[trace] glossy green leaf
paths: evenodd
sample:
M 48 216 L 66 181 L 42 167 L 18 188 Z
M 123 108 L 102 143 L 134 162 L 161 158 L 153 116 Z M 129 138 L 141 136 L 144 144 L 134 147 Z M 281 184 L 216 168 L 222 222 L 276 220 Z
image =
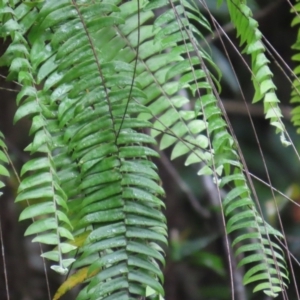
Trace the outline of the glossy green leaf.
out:
M 7 170 L 4 166 L 0 165 L 0 175 L 5 176 L 9 176 L 9 172 Z
M 37 242 L 50 245 L 57 245 L 59 242 L 57 235 L 54 233 L 49 233 L 47 234 L 42 234 L 35 237 L 32 241 L 33 242 Z
M 38 173 L 35 175 L 33 175 L 24 179 L 21 183 L 18 189 L 18 193 L 19 193 L 27 189 L 29 189 L 38 185 L 42 185 L 45 184 L 50 183 L 54 180 L 51 174 L 49 173 L 43 172 L 45 173 Z
M 139 227 L 136 228 L 131 226 L 127 228 L 126 235 L 129 238 L 134 238 L 149 239 L 153 240 L 160 241 L 163 243 L 167 243 L 166 238 L 162 235 L 150 230 L 141 228 Z
M 130 272 L 129 275 L 128 274 L 130 280 L 139 282 L 150 286 L 160 294 L 164 295 L 164 291 L 161 285 L 155 280 L 151 277 L 144 273 L 139 271 L 132 271 L 134 272 Z
M 152 257 L 157 259 L 161 262 L 164 262 L 164 258 L 162 254 L 158 251 L 157 250 L 150 247 L 141 243 L 130 241 L 132 242 L 129 242 L 126 248 L 129 251 L 136 254 L 143 254 L 149 257 Z
M 82 257 L 90 256 L 91 254 L 96 253 L 103 250 L 118 248 L 126 246 L 126 241 L 125 237 L 121 236 L 117 236 L 119 237 L 107 238 L 98 242 L 94 242 L 91 244 L 87 243 L 83 248 L 84 253 L 83 251 Z
M 38 216 L 47 214 L 52 213 L 54 213 L 55 209 L 52 202 L 45 202 L 44 203 L 34 204 L 24 209 L 20 215 L 19 219 L 20 221 L 26 219 L 33 218 Z
M 14 124 L 22 118 L 31 114 L 38 113 L 40 110 L 38 106 L 34 100 L 30 100 L 22 104 L 18 109 L 15 115 L 14 120 Z
M 57 223 L 55 219 L 56 218 L 44 218 L 46 219 L 38 220 L 37 220 L 30 225 L 27 229 L 24 234 L 25 236 L 28 235 L 35 234 L 49 230 L 57 228 Z
M 20 193 L 18 195 L 15 200 L 15 202 L 17 202 L 32 199 L 40 199 L 49 198 L 53 197 L 53 191 L 51 187 L 50 186 L 48 187 L 42 187 L 37 189 L 27 190 Z

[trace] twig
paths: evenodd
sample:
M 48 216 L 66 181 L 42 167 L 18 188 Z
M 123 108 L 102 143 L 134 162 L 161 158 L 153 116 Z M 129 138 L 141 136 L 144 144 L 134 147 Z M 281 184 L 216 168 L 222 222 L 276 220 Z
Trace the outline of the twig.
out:
M 12 92 L 14 92 L 18 93 L 19 91 L 19 90 L 7 88 L 0 87 L 0 90 L 4 90 Z
M 249 112 L 252 117 L 263 117 L 264 115 L 263 105 L 248 105 L 248 111 L 243 102 L 242 102 L 231 100 L 224 100 L 224 102 L 222 98 L 222 102 L 224 107 L 227 114 L 232 114 L 247 115 L 248 117 Z M 293 109 L 288 106 L 279 105 L 284 118 L 288 120 L 291 118 L 291 110 Z
M 21 87 L 23 87 L 23 85 L 16 81 L 11 81 Z M 5 76 L 1 74 L 0 73 L 0 77 L 6 80 L 6 76 Z
M 6 294 L 7 300 L 11 299 L 10 298 L 9 290 L 8 279 L 7 269 L 6 265 L 5 252 L 4 245 L 4 241 L 2 233 L 1 218 L 0 221 L 0 233 L 1 249 L 3 261 L 3 266 L 5 282 Z

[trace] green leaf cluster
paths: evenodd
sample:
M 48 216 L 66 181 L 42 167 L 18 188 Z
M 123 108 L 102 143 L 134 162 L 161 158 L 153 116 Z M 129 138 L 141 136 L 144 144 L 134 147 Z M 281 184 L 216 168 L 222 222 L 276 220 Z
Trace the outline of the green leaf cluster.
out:
M 6 167 L 5 166 L 8 162 L 7 153 L 6 155 L 7 148 L 3 139 L 5 139 L 1 131 L 0 134 L 0 177 L 0 189 L 2 189 L 5 185 L 1 177 L 3 176 L 8 177 L 9 177 L 9 173 Z M 3 194 L 0 190 L 0 196 Z
M 292 56 L 292 58 L 297 64 L 294 70 L 293 69 L 295 78 L 293 82 L 291 96 L 290 102 L 295 104 L 297 106 L 291 111 L 292 117 L 292 121 L 295 127 L 299 127 L 300 123 L 300 109 L 298 104 L 300 101 L 300 90 L 299 92 L 300 83 L 298 78 L 299 72 L 300 74 L 300 69 L 299 65 L 300 57 L 299 53 L 296 54 Z M 295 14 L 291 25 L 294 26 L 299 26 L 300 18 L 299 20 L 300 4 L 297 0 L 297 4 L 293 6 L 292 12 Z M 298 28 L 298 33 L 296 41 L 292 47 L 292 49 L 293 49 L 299 52 L 300 48 L 300 31 Z M 299 129 L 296 131 L 299 133 Z
M 271 239 L 282 235 L 265 223 L 255 206 L 236 147 L 236 142 L 229 132 L 218 102 L 220 89 L 220 74 L 208 51 L 201 46 L 204 31 L 210 31 L 210 25 L 194 3 L 186 0 L 170 1 L 165 0 L 137 1 L 105 0 L 17 1 L 0 0 L 0 37 L 12 39 L 10 45 L 0 60 L 0 64 L 9 66 L 9 79 L 16 80 L 23 86 L 16 99 L 18 106 L 14 122 L 26 117 L 32 120 L 30 132 L 32 141 L 25 150 L 30 152 L 31 158 L 21 169 L 22 179 L 15 202 L 28 201 L 29 205 L 21 213 L 20 220 L 32 219 L 32 223 L 27 229 L 24 235 L 35 235 L 32 241 L 51 245 L 52 249 L 42 255 L 54 262 L 52 269 L 64 275 L 70 270 L 87 270 L 84 277 L 85 286 L 78 295 L 79 300 L 89 299 L 122 300 L 143 297 L 162 299 L 164 295 L 163 284 L 164 247 L 167 243 L 167 225 L 162 211 L 164 194 L 153 158 L 158 158 L 158 153 L 152 149 L 158 140 L 161 151 L 172 146 L 171 159 L 186 156 L 185 165 L 195 164 L 200 165 L 198 175 L 212 175 L 219 188 L 232 186 L 223 203 L 224 213 L 227 217 L 227 233 L 235 232 L 237 237 L 233 243 L 237 255 L 244 254 L 240 266 L 251 264 L 243 283 L 256 283 L 255 291 L 263 290 L 268 295 L 275 296 L 284 289 L 288 279 L 284 256 L 280 247 Z M 258 28 L 247 6 L 239 1 L 228 1 L 228 6 L 242 43 L 246 43 L 246 53 L 251 54 L 254 86 L 256 90 L 254 102 L 264 99 L 266 116 L 282 135 L 284 131 L 274 86 Z M 0 152 L 0 162 L 6 162 L 5 152 Z M 7 175 L 6 169 L 0 164 L 0 175 Z
M 265 54 L 266 48 L 263 42 L 263 36 L 258 27 L 258 22 L 253 18 L 251 9 L 247 6 L 246 1 L 234 0 L 227 0 L 227 3 L 231 19 L 235 26 L 237 31 L 237 35 L 240 39 L 240 46 L 245 45 L 243 52 L 251 56 L 251 65 L 250 69 L 255 90 L 255 94 L 253 99 L 253 103 L 263 100 L 265 117 L 266 119 L 270 119 L 270 123 L 276 128 L 276 132 L 281 134 L 280 138 L 283 145 L 288 147 L 290 143 L 286 138 L 284 133 L 285 131 L 285 127 L 281 119 L 282 115 L 281 110 L 278 105 L 279 101 L 275 92 L 276 90 L 276 86 L 272 80 L 273 74 L 268 65 L 269 61 Z

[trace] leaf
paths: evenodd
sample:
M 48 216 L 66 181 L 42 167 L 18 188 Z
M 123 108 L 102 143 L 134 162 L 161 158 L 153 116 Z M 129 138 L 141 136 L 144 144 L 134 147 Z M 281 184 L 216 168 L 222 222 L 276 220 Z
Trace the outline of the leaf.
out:
M 154 289 L 158 294 L 164 295 L 164 291 L 161 285 L 155 280 L 149 276 L 145 273 L 137 271 L 132 271 L 134 272 L 130 272 L 129 275 L 128 274 L 130 280 L 135 281 L 148 285 Z
M 281 124 L 282 124 L 276 131 L 281 133 L 285 132 L 285 128 L 281 120 L 282 115 L 279 107 L 277 103 L 278 99 L 275 93 L 276 86 L 271 78 L 273 74 L 268 65 L 269 61 L 266 57 L 265 52 L 265 46 L 262 41 L 262 34 L 258 28 L 258 24 L 256 20 L 253 19 L 251 9 L 244 3 L 238 0 L 228 0 L 227 2 L 231 18 L 235 26 L 241 41 L 241 45 L 245 43 L 245 52 L 251 56 L 252 64 L 253 80 L 255 91 L 253 102 L 257 102 L 263 99 L 264 104 L 268 103 L 271 100 L 274 104 L 273 108 L 276 109 L 277 113 L 272 115 L 270 124 L 274 126 L 273 120 Z M 271 118 L 271 113 L 266 114 L 265 118 Z
M 53 218 L 45 218 L 47 219 L 37 220 L 30 225 L 27 229 L 24 234 L 25 236 L 33 234 L 36 234 L 48 230 L 57 228 L 57 224 L 55 219 Z
M 30 100 L 22 104 L 21 105 L 18 109 L 15 115 L 14 120 L 14 124 L 22 118 L 31 114 L 38 113 L 40 109 L 39 108 L 34 100 Z
M 15 202 L 23 201 L 25 200 L 32 199 L 49 198 L 53 197 L 53 191 L 50 186 L 48 187 L 44 187 L 37 189 L 28 190 L 24 192 L 24 191 L 19 194 L 18 195 L 15 200 Z
M 42 185 L 48 183 L 52 183 L 53 179 L 50 173 L 49 173 L 43 172 L 45 173 L 38 173 L 29 177 L 28 177 L 23 180 L 22 181 L 18 189 L 18 193 L 19 193 L 27 189 L 29 189 L 38 185 Z
M 53 298 L 53 300 L 58 300 L 70 290 L 76 286 L 77 285 L 82 283 L 88 278 L 92 277 L 96 274 L 99 273 L 100 269 L 96 270 L 93 272 L 89 274 L 88 273 L 88 267 L 86 267 L 80 269 L 65 280 L 62 284 L 58 289 L 55 294 Z
M 1 165 L 0 166 L 0 175 L 9 177 L 9 173 L 5 167 Z
M 59 243 L 58 236 L 54 233 L 49 233 L 45 234 L 42 234 L 35 237 L 32 241 L 33 242 L 37 242 L 45 244 L 53 245 L 57 245 Z
M 163 263 L 164 262 L 164 258 L 163 256 L 158 250 L 143 244 L 139 242 L 136 242 L 130 241 L 127 246 L 126 249 L 131 252 L 137 254 L 144 254 L 144 255 L 158 259 L 159 261 Z
M 62 275 L 66 275 L 68 273 L 68 269 L 65 267 L 57 265 L 52 265 L 51 268 L 52 269 L 56 272 Z
M 19 220 L 19 221 L 27 219 L 36 217 L 42 215 L 43 215 L 56 212 L 55 211 L 55 207 L 54 209 L 53 203 L 49 202 L 43 202 L 45 203 L 34 204 L 30 206 L 25 208 L 20 215 Z
M 118 237 L 114 237 L 98 241 L 99 242 L 88 243 L 83 247 L 83 251 L 82 258 L 91 257 L 91 255 L 95 253 L 96 255 L 99 251 L 123 247 L 126 246 L 126 241 L 125 237 L 119 236 Z

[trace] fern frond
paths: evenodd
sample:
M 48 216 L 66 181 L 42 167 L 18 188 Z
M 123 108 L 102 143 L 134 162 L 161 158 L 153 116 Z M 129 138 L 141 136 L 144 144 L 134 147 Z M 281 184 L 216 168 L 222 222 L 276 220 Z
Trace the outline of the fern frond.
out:
M 192 93 L 196 93 L 197 89 L 203 88 L 204 93 L 208 85 L 205 79 L 206 75 L 204 71 L 198 68 L 195 70 L 193 65 L 199 65 L 199 61 L 195 55 L 190 56 L 194 51 L 194 46 L 184 27 L 188 27 L 190 32 L 193 31 L 197 32 L 201 35 L 199 31 L 191 25 L 188 18 L 199 20 L 192 9 L 192 6 L 187 1 L 181 1 L 180 4 L 175 6 L 175 12 L 171 8 L 166 9 L 162 8 L 169 2 L 165 1 L 153 1 L 148 4 L 146 8 L 147 10 L 161 7 L 164 12 L 155 20 L 152 40 L 147 41 L 141 44 L 141 53 L 139 60 L 142 71 L 138 78 L 149 78 L 142 90 L 148 95 L 147 100 L 144 104 L 150 109 L 150 113 L 142 114 L 138 118 L 148 120 L 154 117 L 156 120 L 152 127 L 151 136 L 156 137 L 161 136 L 160 145 L 161 150 L 173 146 L 171 158 L 174 159 L 187 153 L 192 153 L 196 148 L 199 153 L 198 157 L 206 155 L 199 149 L 206 149 L 208 146 L 208 141 L 205 134 L 199 134 L 207 128 L 205 120 L 197 119 L 195 117 L 202 114 L 199 108 L 192 110 L 189 99 L 180 92 L 186 87 L 190 87 Z M 208 59 L 210 64 L 216 69 L 216 68 L 209 56 L 201 49 L 200 54 L 204 59 Z M 208 24 L 201 19 L 200 25 L 208 29 Z M 191 163 L 188 157 L 186 164 Z M 179 1 L 173 1 L 175 5 Z M 191 9 L 187 12 L 186 7 Z M 147 50 L 144 55 L 143 49 Z M 186 54 L 187 59 L 183 58 Z M 197 84 L 193 83 L 197 80 Z
M 166 112 L 160 115 L 164 110 L 157 111 L 160 96 L 166 96 L 158 92 L 153 96 L 155 105 L 148 105 L 153 115 L 157 117 L 158 131 L 154 132 L 154 136 L 165 130 L 165 133 L 161 140 L 161 149 L 174 145 L 171 158 L 175 158 L 185 154 L 189 154 L 186 161 L 187 165 L 201 162 L 205 164 L 197 174 L 202 175 L 213 175 L 217 184 L 221 187 L 230 183 L 236 187 L 228 194 L 223 203 L 224 211 L 228 218 L 227 229 L 228 233 L 239 230 L 239 235 L 244 244 L 237 247 L 237 254 L 241 253 L 245 254 L 245 259 L 241 261 L 240 265 L 254 263 L 254 265 L 245 276 L 244 280 L 245 284 L 252 282 L 257 284 L 254 291 L 263 290 L 266 294 L 274 296 L 284 289 L 287 273 L 282 250 L 270 240 L 270 236 L 279 234 L 263 221 L 258 212 L 252 199 L 250 190 L 243 172 L 243 167 L 239 160 L 238 154 L 235 150 L 235 142 L 228 132 L 226 124 L 222 117 L 222 112 L 218 106 L 215 94 L 216 90 L 214 86 L 216 82 L 206 64 L 214 65 L 206 52 L 202 51 L 195 35 L 200 36 L 198 29 L 189 27 L 186 17 L 191 16 L 192 6 L 188 3 L 181 1 L 181 6 L 175 6 L 157 18 L 154 24 L 155 28 L 161 28 L 156 32 L 155 40 L 164 39 L 170 41 L 170 52 L 180 53 L 180 58 L 176 58 L 179 62 L 174 65 L 170 64 L 163 66 L 166 70 L 164 80 L 158 83 L 154 81 L 154 86 L 167 86 L 172 84 L 172 92 L 168 90 L 166 99 L 171 103 Z M 176 116 L 176 109 L 180 110 L 181 107 L 172 108 L 172 94 L 176 97 L 182 89 L 186 89 L 198 97 L 195 111 L 181 111 Z M 177 32 L 170 33 L 165 30 L 175 22 L 179 22 L 178 26 L 173 25 L 172 28 L 177 28 Z M 149 4 L 149 8 L 160 6 L 164 1 L 155 1 Z M 185 37 L 190 42 L 178 51 L 180 41 L 185 42 Z M 171 80 L 176 75 L 180 76 L 178 85 Z M 181 103 L 189 103 L 188 99 L 182 96 L 179 98 Z M 249 232 L 253 232 L 252 237 L 248 236 Z M 204 23 L 201 19 L 199 28 Z M 194 14 L 194 20 L 199 20 Z M 182 58 L 185 53 L 187 59 Z M 233 245 L 238 245 L 235 240 Z M 204 134 L 198 134 L 205 130 Z M 164 128 L 167 123 L 168 129 Z M 153 61 L 157 58 L 153 56 Z
M 0 176 L 2 176 L 9 177 L 9 173 L 6 167 L 5 166 L 8 162 L 7 156 L 6 153 L 7 148 L 4 141 L 4 136 L 1 131 L 0 134 Z M 5 186 L 4 182 L 0 179 L 0 188 L 1 189 Z M 0 196 L 3 194 L 0 190 Z
M 23 86 L 17 98 L 18 109 L 15 116 L 15 122 L 24 117 L 31 117 L 33 142 L 26 148 L 34 157 L 22 167 L 22 179 L 16 201 L 29 200 L 30 206 L 22 212 L 20 219 L 35 218 L 25 234 L 39 234 L 33 240 L 52 245 L 54 249 L 42 255 L 59 263 L 51 268 L 64 274 L 70 265 L 79 276 L 75 283 L 84 281 L 85 286 L 76 299 L 134 299 L 151 295 L 158 299 L 163 296 L 163 274 L 159 267 L 165 263 L 163 247 L 166 243 L 167 229 L 161 209 L 164 205 L 161 199 L 164 194 L 153 158 L 159 155 L 150 147 L 160 138 L 160 149 L 172 148 L 171 159 L 187 155 L 186 164 L 204 164 L 197 174 L 213 175 L 220 188 L 228 184 L 235 186 L 224 199 L 223 208 L 228 219 L 226 231 L 239 233 L 233 244 L 244 256 L 239 265 L 252 265 L 244 278 L 245 284 L 252 282 L 256 284 L 255 291 L 262 290 L 273 297 L 286 287 L 287 273 L 282 250 L 272 240 L 272 236 L 282 236 L 262 220 L 254 204 L 233 139 L 229 134 L 218 103 L 219 73 L 209 54 L 199 45 L 204 33 L 210 30 L 209 23 L 191 2 L 186 0 L 121 1 L 53 0 L 42 2 L 25 3 L 17 1 L 0 1 L 1 37 L 11 36 L 12 43 L 1 59 L 0 63 L 10 65 L 10 79 L 17 79 Z M 239 32 L 241 25 L 249 25 L 250 35 L 240 32 L 243 43 L 247 43 L 246 50 L 252 57 L 256 93 L 254 101 L 264 98 L 267 117 L 283 136 L 284 128 L 280 119 L 275 92 L 257 27 L 245 5 L 238 3 L 230 9 Z
M 280 133 L 280 138 L 283 145 L 287 147 L 291 143 L 287 141 L 285 137 L 285 127 L 281 119 L 282 117 L 281 109 L 279 108 L 278 103 L 280 102 L 275 92 L 276 91 L 276 87 L 272 79 L 273 74 L 268 65 L 269 61 L 264 53 L 266 49 L 262 41 L 262 34 L 258 28 L 258 22 L 252 18 L 252 10 L 247 6 L 246 1 L 234 0 L 227 0 L 227 3 L 231 19 L 236 28 L 238 37 L 240 38 L 240 44 L 245 46 L 244 52 L 251 56 L 252 64 L 251 66 L 252 78 L 255 90 L 255 94 L 253 99 L 253 103 L 263 100 L 265 117 L 266 119 L 270 119 L 270 124 L 276 128 L 276 132 Z
M 295 127 L 299 127 L 300 123 L 300 110 L 299 106 L 300 98 L 300 85 L 298 77 L 300 72 L 299 73 L 300 68 L 298 64 L 294 69 L 294 73 L 296 77 L 297 76 L 293 82 L 290 102 L 295 103 L 296 107 L 291 112 L 292 116 L 291 120 L 293 123 Z M 300 16 L 299 18 L 300 10 L 300 3 L 297 3 L 297 4 L 293 6 L 292 12 L 296 14 L 293 20 L 291 25 L 294 26 L 298 26 L 300 21 Z M 299 52 L 300 48 L 300 29 L 298 29 L 298 33 L 297 38 L 295 44 L 291 48 Z M 294 61 L 299 62 L 300 60 L 300 53 L 293 55 L 292 58 Z M 298 134 L 300 131 L 298 128 L 297 130 Z
M 3 18 L 9 15 L 9 21 L 3 23 L 1 31 L 11 36 L 12 42 L 2 59 L 2 60 L 11 65 L 9 77 L 15 78 L 24 86 L 16 99 L 19 106 L 14 119 L 15 122 L 26 116 L 32 116 L 32 124 L 30 133 L 34 135 L 33 142 L 25 149 L 32 153 L 42 153 L 44 157 L 32 159 L 24 165 L 21 174 L 23 178 L 18 190 L 18 195 L 15 201 L 17 202 L 27 200 L 29 206 L 22 211 L 19 220 L 32 219 L 33 223 L 26 230 L 25 235 L 37 234 L 33 241 L 56 246 L 56 250 L 44 253 L 43 256 L 59 263 L 50 267 L 58 272 L 64 274 L 68 271 L 68 267 L 75 260 L 63 258 L 64 254 L 77 248 L 63 241 L 67 239 L 73 239 L 71 224 L 66 214 L 67 210 L 67 197 L 60 185 L 53 159 L 52 153 L 57 147 L 54 137 L 49 129 L 55 127 L 55 108 L 51 107 L 47 93 L 43 93 L 35 88 L 35 76 L 31 62 L 35 60 L 34 53 L 29 53 L 30 46 L 22 36 L 34 23 L 38 12 L 35 6 L 29 6 L 21 2 L 17 2 L 14 6 L 7 5 Z
M 154 289 L 158 295 L 163 295 L 163 289 L 160 283 L 163 279 L 158 262 L 164 263 L 163 251 L 159 244 L 166 243 L 166 231 L 165 218 L 159 210 L 163 204 L 159 197 L 165 194 L 159 184 L 159 178 L 151 158 L 159 155 L 147 146 L 156 143 L 154 139 L 140 131 L 150 127 L 152 123 L 135 118 L 138 114 L 148 112 L 144 105 L 131 102 L 133 97 L 139 101 L 145 97 L 139 79 L 132 81 L 134 56 L 127 56 L 125 47 L 127 40 L 134 40 L 134 34 L 130 35 L 132 30 L 138 27 L 137 16 L 137 1 L 118 6 L 118 0 L 113 3 L 69 1 L 48 1 L 41 9 L 38 18 L 38 26 L 32 28 L 29 37 L 32 44 L 41 42 L 37 39 L 46 32 L 47 38 L 50 42 L 46 47 L 51 48 L 51 55 L 36 65 L 38 82 L 44 81 L 43 92 L 50 94 L 50 105 L 57 104 L 57 116 L 60 132 L 63 128 L 62 141 L 68 145 L 67 150 L 54 157 L 55 165 L 62 173 L 69 160 L 71 165 L 76 164 L 79 178 L 78 186 L 65 182 L 66 193 L 74 199 L 68 202 L 70 219 L 74 228 L 74 235 L 78 236 L 86 230 L 91 231 L 83 246 L 79 247 L 78 256 L 72 268 L 88 267 L 87 287 L 77 299 L 130 299 L 139 295 L 144 297 L 148 286 Z M 153 14 L 149 12 L 141 15 L 141 22 L 146 22 Z

